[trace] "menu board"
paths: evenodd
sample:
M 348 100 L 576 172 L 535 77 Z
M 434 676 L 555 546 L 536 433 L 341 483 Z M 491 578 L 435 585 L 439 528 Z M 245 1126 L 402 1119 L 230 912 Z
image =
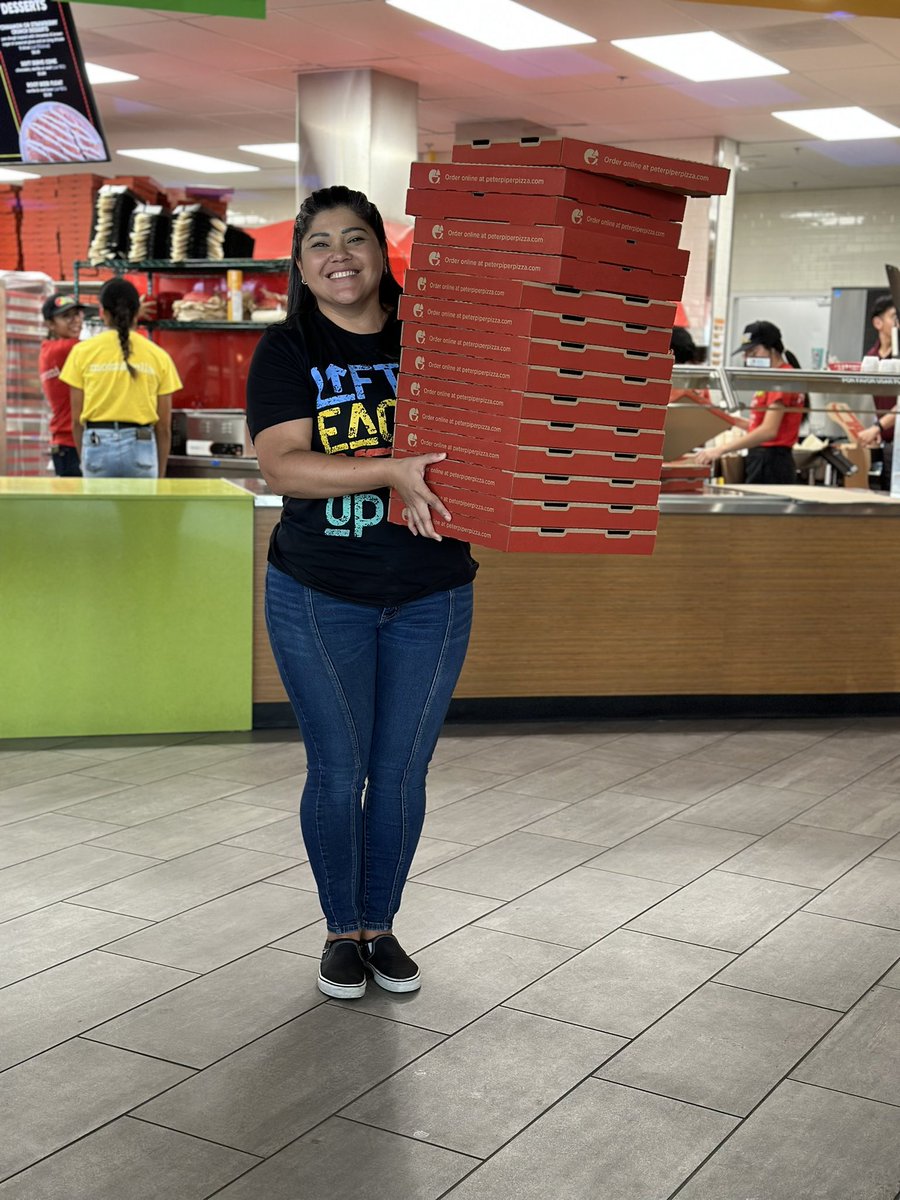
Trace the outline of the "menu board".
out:
M 70 6 L 50 0 L 0 0 L 0 65 L 5 101 L 0 107 L 0 163 L 45 164 L 104 162 L 110 158 L 89 84 Z

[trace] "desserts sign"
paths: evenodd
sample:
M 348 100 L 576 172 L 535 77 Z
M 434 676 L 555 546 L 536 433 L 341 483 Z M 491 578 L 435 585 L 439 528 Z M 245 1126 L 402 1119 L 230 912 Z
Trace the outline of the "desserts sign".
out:
M 0 65 L 5 103 L 0 111 L 0 163 L 47 164 L 106 162 L 109 158 L 93 95 L 86 77 L 80 45 L 68 5 L 47 0 L 0 0 Z

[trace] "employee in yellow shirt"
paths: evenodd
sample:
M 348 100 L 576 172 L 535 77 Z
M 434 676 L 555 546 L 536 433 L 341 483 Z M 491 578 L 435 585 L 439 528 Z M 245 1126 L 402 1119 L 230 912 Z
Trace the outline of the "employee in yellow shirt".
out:
M 73 347 L 59 378 L 70 387 L 73 436 L 80 454 L 83 474 L 86 478 L 109 477 L 152 478 L 164 475 L 171 442 L 171 395 L 183 386 L 173 361 L 166 352 L 135 332 L 140 305 L 138 290 L 124 278 L 108 280 L 99 293 L 101 316 L 108 330 Z

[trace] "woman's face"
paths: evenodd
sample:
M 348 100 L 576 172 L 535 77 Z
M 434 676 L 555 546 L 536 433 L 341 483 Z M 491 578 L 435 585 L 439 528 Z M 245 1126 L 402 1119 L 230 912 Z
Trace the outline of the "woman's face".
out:
M 349 207 L 339 207 L 321 212 L 314 218 L 301 242 L 298 264 L 302 275 L 321 309 L 335 311 L 364 308 L 377 298 L 385 263 L 383 252 L 372 228 Z
M 84 317 L 81 308 L 68 310 L 63 315 L 55 315 L 48 323 L 49 329 L 52 336 L 58 338 L 79 338 L 82 330 Z

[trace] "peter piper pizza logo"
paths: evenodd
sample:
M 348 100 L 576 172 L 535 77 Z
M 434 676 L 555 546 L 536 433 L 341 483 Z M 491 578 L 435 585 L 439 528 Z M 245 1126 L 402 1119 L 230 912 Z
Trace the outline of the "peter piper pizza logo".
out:
M 418 355 L 415 360 L 415 368 L 420 371 L 424 369 L 426 361 L 424 356 Z
M 424 292 L 427 288 L 427 276 L 419 276 L 417 280 L 417 288 L 420 292 Z
M 437 240 L 441 240 L 443 236 L 444 232 L 444 228 L 442 224 L 435 224 L 432 228 L 432 236 Z
M 441 183 L 441 171 L 434 167 L 429 173 L 428 178 L 430 184 L 437 185 Z
M 415 337 L 416 343 L 420 345 L 424 345 L 426 340 L 426 334 L 424 329 L 420 329 L 416 331 Z
M 435 267 L 439 267 L 441 263 L 441 255 L 439 251 L 432 251 L 429 255 L 429 265 Z
M 573 210 L 571 215 L 571 219 L 574 224 L 580 224 L 583 219 L 583 209 L 577 208 Z
M 416 396 L 420 395 L 420 386 L 419 382 L 414 380 L 410 384 L 410 391 L 411 395 Z
M 413 430 L 407 434 L 407 444 L 414 449 L 417 445 L 418 441 L 417 435 Z
M 409 407 L 407 415 L 410 422 L 414 422 L 418 420 L 419 416 L 419 411 L 417 407 Z
M 413 308 L 413 315 L 419 320 L 424 314 L 424 305 L 420 303 L 416 303 Z
M 589 148 L 584 153 L 584 160 L 587 165 L 594 166 L 599 162 L 599 154 L 597 150 L 593 148 Z

